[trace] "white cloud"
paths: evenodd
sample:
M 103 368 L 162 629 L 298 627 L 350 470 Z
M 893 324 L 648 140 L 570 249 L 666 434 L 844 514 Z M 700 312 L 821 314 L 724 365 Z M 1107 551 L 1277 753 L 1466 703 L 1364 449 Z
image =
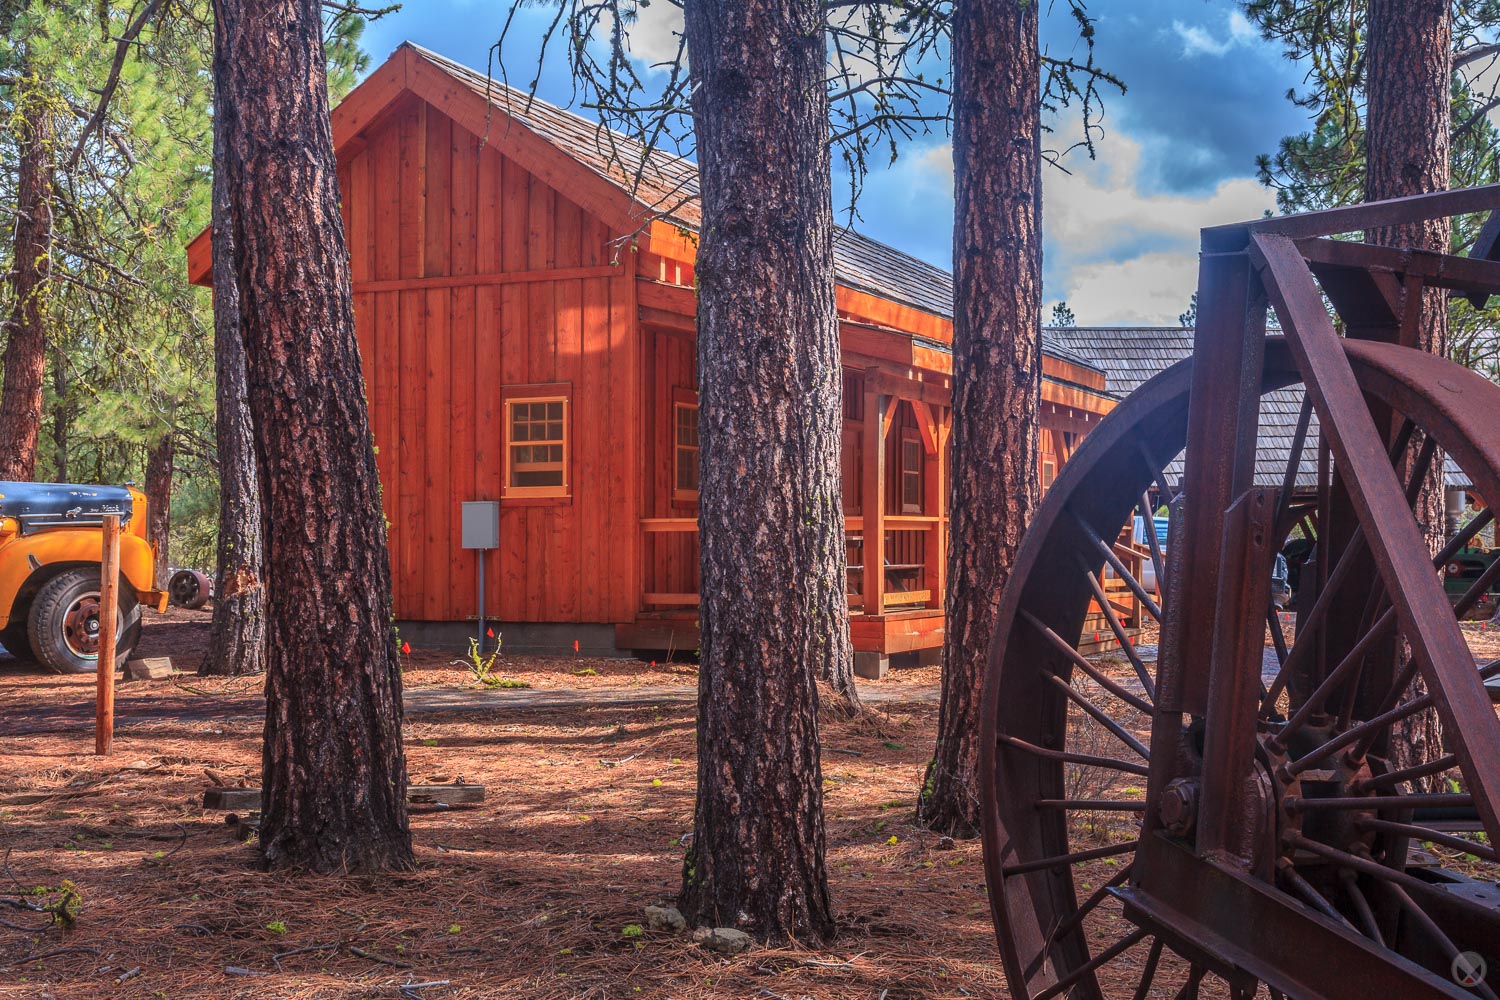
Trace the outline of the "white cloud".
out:
M 1044 174 L 1044 224 L 1049 275 L 1056 288 L 1049 288 L 1049 297 L 1066 298 L 1082 323 L 1171 323 L 1185 307 L 1196 285 L 1199 232 L 1203 227 L 1257 218 L 1274 205 L 1274 195 L 1251 177 L 1227 178 L 1204 194 L 1154 193 L 1141 190 L 1142 152 L 1139 143 L 1116 130 L 1101 149 L 1100 160 L 1075 162 L 1071 176 L 1052 170 Z
M 1251 177 L 1227 178 L 1203 194 L 1155 193 L 1142 190 L 1143 157 L 1140 144 L 1116 129 L 1100 148 L 1100 160 L 1070 159 L 1070 174 L 1044 167 L 1044 254 L 1047 301 L 1044 316 L 1058 300 L 1066 300 L 1081 324 L 1174 325 L 1195 291 L 1200 230 L 1204 227 L 1255 219 L 1274 206 L 1274 195 Z M 917 169 L 952 185 L 951 145 L 946 144 L 924 152 L 915 162 Z
M 1252 44 L 1259 36 L 1255 28 L 1239 10 L 1232 10 L 1227 13 L 1224 37 L 1218 37 L 1209 28 L 1176 20 L 1172 24 L 1172 30 L 1182 42 L 1182 54 L 1185 59 L 1202 55 L 1221 57 L 1227 54 L 1231 49 Z
M 683 16 L 681 8 L 667 0 L 656 0 L 655 3 L 636 3 L 636 19 L 627 26 L 626 32 L 631 53 L 649 65 L 673 61 L 677 57 L 683 25 Z

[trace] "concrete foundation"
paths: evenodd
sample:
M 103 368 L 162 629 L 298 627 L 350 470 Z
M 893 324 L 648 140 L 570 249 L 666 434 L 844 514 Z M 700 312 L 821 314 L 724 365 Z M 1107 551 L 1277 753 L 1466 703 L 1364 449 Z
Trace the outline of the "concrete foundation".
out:
M 889 672 L 890 664 L 890 659 L 888 654 L 872 651 L 855 651 L 853 668 L 856 676 L 864 679 L 877 680 L 885 678 Z
M 615 626 L 608 624 L 505 622 L 486 621 L 486 628 L 494 631 L 504 653 L 539 655 L 573 655 L 575 640 L 578 644 L 578 654 L 594 657 L 629 658 L 629 654 L 615 647 Z M 401 640 L 410 643 L 414 649 L 435 648 L 460 654 L 467 652 L 469 639 L 478 635 L 477 621 L 460 622 L 398 621 Z M 493 650 L 495 640 L 486 638 L 486 650 Z

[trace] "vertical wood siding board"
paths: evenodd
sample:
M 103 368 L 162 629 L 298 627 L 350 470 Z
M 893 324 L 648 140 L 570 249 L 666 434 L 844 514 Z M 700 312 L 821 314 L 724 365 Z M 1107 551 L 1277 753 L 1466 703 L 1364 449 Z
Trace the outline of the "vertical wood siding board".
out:
M 528 180 L 527 265 L 532 269 L 551 269 L 555 259 L 553 242 L 554 224 L 554 191 L 534 176 Z
M 375 390 L 371 414 L 375 435 L 375 447 L 380 448 L 375 455 L 375 464 L 380 471 L 381 497 L 386 508 L 393 586 L 396 590 L 396 616 L 405 615 L 405 601 L 395 573 L 401 563 L 401 487 L 398 482 L 399 427 L 401 423 L 401 401 L 398 397 L 398 373 L 401 366 L 401 323 L 398 292 L 376 292 L 375 297 L 375 356 L 378 360 L 365 376 L 366 384 L 374 384 Z
M 620 362 L 624 370 L 611 369 L 611 413 L 618 417 L 610 422 L 610 450 L 613 470 L 611 515 L 611 573 L 614 621 L 631 621 L 639 609 L 642 541 L 639 502 L 642 480 L 640 437 L 631 430 L 641 426 L 642 396 L 631 388 L 639 384 L 638 336 L 633 255 L 626 254 L 621 276 L 610 280 L 610 356 L 613 362 Z
M 578 445 L 578 487 L 574 494 L 580 510 L 580 588 L 579 615 L 581 621 L 598 622 L 607 620 L 600 597 L 607 569 L 604 558 L 607 547 L 605 525 L 607 513 L 605 507 L 610 501 L 606 491 L 587 478 L 611 461 L 605 435 L 610 415 L 606 410 L 597 417 L 604 422 L 593 426 L 575 422 L 573 439 Z M 612 382 L 607 339 L 607 309 L 603 307 L 604 283 L 600 278 L 580 282 L 579 343 L 581 366 L 592 370 L 594 383 L 604 388 Z
M 594 470 L 585 468 L 579 455 L 579 434 L 592 434 L 602 418 L 599 408 L 601 387 L 597 382 L 597 370 L 584 370 L 583 361 L 581 320 L 581 281 L 565 280 L 554 283 L 557 381 L 570 384 L 573 390 L 568 436 L 571 445 L 567 475 L 572 495 L 572 503 L 554 508 L 553 563 L 555 570 L 546 599 L 549 620 L 576 622 L 579 618 L 582 526 L 581 505 L 583 495 L 591 487 L 598 489 L 593 480 Z
M 397 575 L 407 613 L 411 618 L 421 618 L 423 611 L 422 580 L 422 488 L 425 477 L 425 354 L 421 333 L 424 292 L 401 292 L 399 296 L 399 362 L 398 385 L 400 417 L 398 486 L 403 518 L 392 530 L 401 534 L 402 559 Z
M 536 508 L 513 507 L 502 508 L 501 571 L 502 591 L 498 599 L 506 620 L 525 620 L 526 537 L 529 512 Z M 512 285 L 499 288 L 501 335 L 500 362 L 502 386 L 526 382 L 527 356 L 526 341 L 527 297 L 524 287 Z M 495 429 L 498 446 L 503 450 L 505 411 L 497 400 L 498 417 Z M 502 453 L 496 469 L 497 480 L 503 485 L 509 458 Z
M 370 147 L 370 153 L 374 158 L 372 173 L 371 194 L 374 206 L 374 224 L 372 228 L 372 241 L 374 278 L 387 281 L 400 275 L 401 182 L 401 130 L 399 124 L 394 124 L 380 132 Z
M 463 606 L 463 595 L 477 594 L 476 554 L 461 547 L 460 503 L 478 498 L 476 464 L 478 445 L 476 422 L 476 383 L 471 373 L 477 369 L 475 324 L 477 289 L 460 287 L 449 292 L 451 313 L 449 370 L 451 382 L 451 432 L 449 446 L 453 491 L 447 499 L 450 521 L 448 548 L 453 560 L 453 582 L 449 590 L 453 595 L 455 617 L 461 617 L 469 612 Z
M 355 282 L 369 279 L 372 263 L 369 256 L 372 200 L 369 181 L 370 153 L 367 149 L 357 155 L 347 167 L 348 183 L 341 182 L 342 203 L 350 258 L 351 279 Z M 364 351 L 365 357 L 370 359 L 369 351 Z
M 429 108 L 425 144 L 427 193 L 424 214 L 424 276 L 445 276 L 450 274 L 450 259 L 452 239 L 452 119 Z
M 476 185 L 477 193 L 475 226 L 477 239 L 476 254 L 476 272 L 486 274 L 498 272 L 503 266 L 501 254 L 501 217 L 503 170 L 500 156 L 493 148 L 486 146 L 479 151 Z
M 423 606 L 427 620 L 441 620 L 451 617 L 449 610 L 452 579 L 450 569 L 452 552 L 449 535 L 450 507 L 454 501 L 449 460 L 449 446 L 452 433 L 451 408 L 449 290 L 428 290 L 424 295 L 425 372 L 425 473 L 422 496 L 424 527 L 422 561 Z
M 569 435 L 572 445 L 568 478 L 573 498 L 572 504 L 552 508 L 554 557 L 548 566 L 555 571 L 549 581 L 545 600 L 548 620 L 577 621 L 581 570 L 580 545 L 581 519 L 579 506 L 581 489 L 593 483 L 586 481 L 577 456 L 577 437 L 580 429 L 587 431 L 600 426 L 599 404 L 603 387 L 593 383 L 597 365 L 586 371 L 582 366 L 581 285 L 577 280 L 554 281 L 553 357 L 556 381 L 572 384 L 574 390 Z M 581 217 L 578 207 L 554 191 L 551 196 L 554 266 L 576 266 L 580 258 L 579 248 Z
M 400 259 L 399 277 L 406 278 L 420 277 L 424 275 L 425 223 L 423 216 L 426 205 L 426 104 L 419 104 L 400 121 L 400 241 L 399 245 Z
M 456 275 L 474 274 L 478 235 L 476 211 L 479 158 L 477 137 L 455 124 L 451 132 L 450 160 L 451 168 L 452 216 L 450 226 L 452 244 L 450 256 L 452 273 Z
M 529 200 L 529 174 L 509 159 L 501 158 L 502 168 L 501 198 L 502 266 L 503 271 L 527 270 L 529 263 L 528 240 Z

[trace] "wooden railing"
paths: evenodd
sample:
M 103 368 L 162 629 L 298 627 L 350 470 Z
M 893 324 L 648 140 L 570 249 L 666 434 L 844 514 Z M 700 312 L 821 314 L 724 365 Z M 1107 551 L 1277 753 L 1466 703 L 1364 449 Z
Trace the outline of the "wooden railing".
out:
M 847 591 L 850 607 L 868 614 L 924 607 L 942 607 L 943 593 L 937 582 L 942 577 L 935 562 L 941 547 L 936 544 L 934 533 L 947 530 L 947 520 L 932 516 L 885 516 L 881 558 L 884 582 L 881 612 L 874 612 L 866 607 L 865 590 L 866 550 L 864 534 L 865 519 L 859 516 L 845 517 L 848 569 Z M 689 572 L 681 557 L 664 562 L 668 568 L 658 573 L 656 545 L 678 543 L 682 536 L 699 532 L 697 520 L 691 517 L 653 517 L 640 520 L 645 539 L 646 584 L 642 597 L 643 606 L 653 609 L 697 607 L 700 595 L 681 586 Z M 663 587 L 662 575 L 673 575 L 677 585 L 669 589 Z M 696 552 L 690 561 L 692 580 L 696 583 Z

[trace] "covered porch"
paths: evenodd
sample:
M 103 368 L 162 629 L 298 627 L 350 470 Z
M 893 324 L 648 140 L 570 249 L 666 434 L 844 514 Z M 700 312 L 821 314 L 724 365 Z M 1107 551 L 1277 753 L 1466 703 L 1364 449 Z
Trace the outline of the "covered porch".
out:
M 914 654 L 919 663 L 936 663 L 943 645 L 948 531 L 947 503 L 951 420 L 951 329 L 945 319 L 905 309 L 899 318 L 876 296 L 840 287 L 839 302 L 843 373 L 842 473 L 848 597 L 857 674 L 874 679 L 887 673 L 893 655 Z M 638 287 L 647 370 L 659 373 L 645 394 L 656 401 L 656 416 L 647 415 L 647 457 L 657 468 L 641 521 L 642 571 L 640 610 L 633 621 L 616 625 L 616 644 L 620 649 L 663 652 L 698 648 L 698 527 L 695 496 L 684 495 L 683 441 L 696 447 L 696 432 L 687 430 L 683 406 L 696 406 L 696 373 L 693 368 L 691 298 L 668 271 L 666 282 L 642 280 Z M 1039 473 L 1045 490 L 1084 435 L 1113 407 L 1102 373 L 1076 358 L 1051 351 L 1044 356 Z M 913 332 L 887 324 L 897 319 L 907 327 L 924 322 L 932 328 Z

